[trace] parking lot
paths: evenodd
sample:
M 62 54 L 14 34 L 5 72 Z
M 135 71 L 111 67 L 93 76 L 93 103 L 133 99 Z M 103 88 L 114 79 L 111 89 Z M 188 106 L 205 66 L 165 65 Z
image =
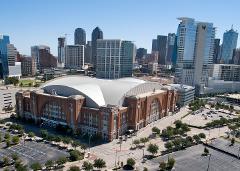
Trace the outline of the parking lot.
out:
M 204 108 L 205 109 L 200 110 L 202 109 L 196 111 L 182 119 L 183 122 L 189 125 L 200 127 L 204 127 L 207 123 L 214 121 L 212 120 L 217 120 L 221 118 L 225 118 L 228 119 L 236 117 L 237 116 L 230 114 L 232 113 L 227 113 L 227 111 L 221 110 L 210 109 Z
M 240 170 L 240 164 L 239 159 L 236 158 L 226 154 L 219 151 L 208 148 L 211 155 L 206 156 L 202 156 L 202 154 L 204 150 L 204 146 L 202 145 L 196 145 L 185 150 L 176 152 L 171 154 L 159 157 L 156 158 L 152 160 L 149 160 L 143 165 L 148 168 L 148 170 L 154 171 L 160 169 L 158 168 L 160 160 L 161 161 L 167 161 L 168 157 L 169 156 L 173 156 L 176 161 L 175 165 L 173 170 L 182 171 L 200 171 L 207 170 L 208 165 L 208 161 L 209 163 L 209 170 L 212 171 L 235 171 Z M 210 162 L 209 161 L 209 157 L 211 157 Z
M 48 160 L 56 160 L 60 157 L 65 157 L 69 156 L 69 153 L 65 150 L 59 150 L 58 147 L 54 146 L 50 145 L 52 144 L 47 144 L 43 142 L 27 141 L 20 141 L 20 143 L 7 148 L 3 148 L 5 147 L 5 143 L 3 142 L 1 143 L 0 147 L 0 158 L 2 158 L 5 156 L 11 158 L 11 155 L 15 153 L 22 159 L 25 164 L 30 164 L 34 162 L 38 162 L 43 164 Z M 6 131 L 7 130 L 0 129 L 0 131 L 2 135 L 2 141 Z

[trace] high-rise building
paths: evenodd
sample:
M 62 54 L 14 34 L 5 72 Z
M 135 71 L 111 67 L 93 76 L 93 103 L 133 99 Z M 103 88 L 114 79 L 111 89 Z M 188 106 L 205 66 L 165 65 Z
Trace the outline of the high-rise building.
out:
M 91 40 L 92 46 L 92 53 L 91 64 L 92 64 L 94 68 L 96 68 L 96 64 L 97 58 L 96 60 L 97 56 L 97 40 L 99 39 L 103 39 L 103 34 L 102 30 L 98 27 L 97 27 L 93 30 L 92 35 L 92 42 Z
M 82 69 L 82 68 L 84 65 L 84 45 L 68 45 L 66 46 L 65 47 L 65 58 L 66 56 L 65 63 L 65 67 L 69 69 Z
M 9 72 L 8 67 L 8 60 L 7 49 L 7 45 L 10 44 L 9 36 L 5 35 L 0 35 L 0 78 L 6 78 L 4 77 L 8 76 Z
M 162 35 L 158 35 L 157 38 L 157 44 L 158 48 L 159 56 L 158 60 L 159 64 L 165 65 L 166 64 L 166 60 L 167 46 L 167 36 Z
M 66 41 L 65 37 L 59 37 L 58 40 L 58 63 L 63 67 L 64 67 L 65 61 L 65 51 Z
M 152 42 L 152 51 L 158 51 L 158 46 L 157 39 L 153 39 Z
M 84 56 L 85 60 L 84 58 L 85 63 L 89 63 L 87 64 L 91 63 L 92 53 L 92 46 L 91 41 L 87 41 L 87 43 L 85 49 L 85 55 Z
M 21 60 L 21 68 L 22 76 L 34 76 L 36 73 L 35 58 L 30 56 L 22 56 L 20 60 Z
M 86 45 L 86 34 L 85 30 L 81 28 L 77 28 L 76 30 L 75 28 L 74 37 L 74 44 L 77 45 Z
M 147 53 L 147 49 L 143 48 L 138 48 L 136 54 L 136 60 L 140 60 L 146 57 Z
M 167 39 L 167 50 L 166 59 L 166 63 L 167 65 L 171 65 L 172 63 L 172 58 L 174 51 L 174 47 L 176 34 L 174 33 L 169 33 Z
M 31 56 L 35 58 L 36 65 L 37 69 L 40 69 L 40 65 L 39 60 L 40 62 L 39 51 L 41 49 L 46 49 L 50 54 L 50 47 L 43 45 L 35 45 L 37 46 L 32 46 L 31 49 Z
M 233 28 L 231 28 L 231 29 L 225 32 L 223 36 L 223 40 L 221 52 L 221 62 L 227 63 L 231 63 L 232 58 L 233 54 L 233 50 L 236 49 L 237 43 L 238 35 L 237 31 L 233 30 Z
M 47 69 L 56 68 L 57 66 L 57 58 L 50 53 L 47 49 L 39 49 L 39 69 L 41 72 L 45 69 Z
M 214 65 L 215 64 L 219 63 L 220 51 L 220 39 L 214 39 L 214 48 L 213 61 Z
M 17 56 L 18 52 L 16 48 L 15 48 L 13 44 L 8 44 L 7 47 L 8 64 L 9 75 L 7 76 L 12 77 L 16 77 L 20 78 L 21 74 L 21 63 L 19 62 L 17 62 Z
M 97 78 L 114 79 L 120 78 L 123 77 L 130 77 L 132 76 L 132 72 L 134 56 L 136 55 L 135 50 L 135 46 L 132 42 L 128 41 L 122 41 L 118 39 L 110 39 L 112 40 L 106 39 L 99 40 L 101 39 L 97 40 L 97 61 L 96 74 Z
M 233 63 L 233 64 L 238 65 L 240 65 L 240 49 L 238 48 L 236 49 L 234 49 L 233 54 L 233 61 L 232 59 Z
M 174 43 L 172 57 L 171 62 L 173 67 L 175 68 L 177 61 L 177 53 L 178 49 L 177 44 L 177 35 L 175 35 L 175 42 Z
M 207 85 L 210 69 L 213 59 L 214 43 L 215 33 L 215 29 L 212 23 L 200 22 L 195 22 L 195 20 L 191 18 L 187 18 L 183 17 L 178 19 L 182 21 L 178 26 L 177 37 L 178 35 L 177 42 L 177 48 L 178 46 L 177 57 L 176 78 L 176 82 L 193 86 L 196 86 L 196 90 L 197 94 L 202 92 L 202 88 Z

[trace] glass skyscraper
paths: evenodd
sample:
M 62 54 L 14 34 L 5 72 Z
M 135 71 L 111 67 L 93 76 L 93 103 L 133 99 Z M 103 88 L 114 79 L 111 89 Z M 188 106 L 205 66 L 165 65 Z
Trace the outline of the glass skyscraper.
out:
M 103 34 L 102 30 L 98 27 L 97 27 L 93 30 L 92 35 L 92 43 L 91 41 L 92 45 L 92 57 L 90 61 L 94 68 L 96 68 L 97 54 L 97 40 L 99 39 L 103 39 Z
M 238 33 L 231 28 L 230 30 L 225 32 L 223 36 L 222 50 L 221 53 L 221 61 L 225 63 L 230 63 L 232 59 L 233 55 L 233 50 L 236 49 L 238 36 Z
M 9 36 L 5 35 L 0 35 L 0 78 L 6 78 L 4 77 L 8 76 L 9 73 L 8 64 L 7 45 L 10 44 Z
M 81 28 L 77 28 L 76 30 L 75 28 L 74 37 L 74 41 L 75 45 L 86 45 L 86 34 L 85 30 Z

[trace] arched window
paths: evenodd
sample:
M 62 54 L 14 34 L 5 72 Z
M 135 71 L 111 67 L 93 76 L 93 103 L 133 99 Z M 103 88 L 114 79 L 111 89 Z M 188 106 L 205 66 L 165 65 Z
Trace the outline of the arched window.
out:
M 149 123 L 150 123 L 158 119 L 159 119 L 160 109 L 160 105 L 158 99 L 154 99 L 151 104 L 150 109 L 150 114 Z

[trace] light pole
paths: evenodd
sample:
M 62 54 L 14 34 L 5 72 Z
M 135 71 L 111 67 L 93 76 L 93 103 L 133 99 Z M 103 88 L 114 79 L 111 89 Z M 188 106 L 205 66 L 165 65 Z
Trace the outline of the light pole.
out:
M 211 158 L 211 154 L 209 154 L 209 158 L 208 163 L 207 171 L 209 171 L 210 162 Z

